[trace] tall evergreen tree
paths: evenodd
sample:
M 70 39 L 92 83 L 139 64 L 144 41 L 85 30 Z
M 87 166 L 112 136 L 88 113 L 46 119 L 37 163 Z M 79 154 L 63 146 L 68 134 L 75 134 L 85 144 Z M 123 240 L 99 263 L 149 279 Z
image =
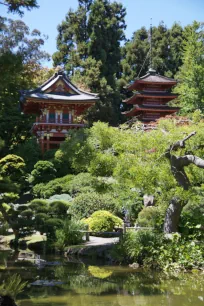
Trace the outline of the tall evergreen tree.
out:
M 182 52 L 183 30 L 181 26 L 176 23 L 168 30 L 162 21 L 158 27 L 153 27 L 152 32 L 152 64 L 153 68 L 157 70 L 158 73 L 171 77 L 173 77 L 182 63 Z M 150 49 L 150 45 L 149 41 L 150 39 L 149 30 L 143 27 L 134 33 L 132 39 L 126 43 L 122 50 L 123 54 L 123 58 L 121 64 L 123 73 L 122 78 L 125 82 L 129 82 L 139 75 L 141 76 L 147 73 L 150 62 L 150 55 L 149 51 Z M 124 82 L 121 83 L 124 85 Z
M 23 14 L 23 9 L 25 8 L 29 10 L 33 9 L 31 8 L 36 8 L 38 7 L 37 0 L 23 0 L 25 1 L 19 0 L 1 0 L 0 3 L 0 5 L 4 5 L 7 6 L 8 10 L 8 12 L 17 13 L 22 16 Z
M 30 88 L 32 87 L 36 69 L 41 65 L 41 60 L 48 58 L 48 54 L 44 52 L 40 49 L 44 42 L 39 31 L 34 30 L 31 34 L 28 27 L 21 21 L 15 21 L 0 17 L 0 25 L 1 29 L 0 36 L 0 136 L 5 142 L 5 149 L 6 151 L 20 142 L 25 140 L 30 134 L 31 125 L 32 121 L 31 118 L 20 113 L 19 106 L 20 90 Z
M 120 51 L 120 43 L 124 38 L 125 21 L 124 19 L 126 12 L 122 5 L 116 2 L 111 3 L 107 0 L 97 0 L 93 1 L 87 0 L 80 0 L 78 9 L 74 12 L 70 10 L 66 16 L 66 20 L 58 27 L 59 34 L 57 40 L 57 45 L 58 51 L 53 55 L 54 65 L 63 65 L 72 79 L 77 83 L 84 83 L 91 91 L 98 92 L 100 96 L 100 100 L 92 110 L 88 114 L 87 118 L 92 122 L 97 120 L 106 121 L 112 124 L 118 124 L 120 113 L 120 96 L 117 85 L 117 78 L 119 77 L 121 56 Z
M 182 113 L 189 113 L 194 111 L 198 109 L 204 112 L 204 37 L 203 24 L 196 22 L 194 22 L 191 26 L 187 26 L 185 30 L 185 38 L 183 44 L 183 64 L 180 68 L 177 77 L 180 80 L 175 90 L 175 92 L 179 94 L 179 99 Z

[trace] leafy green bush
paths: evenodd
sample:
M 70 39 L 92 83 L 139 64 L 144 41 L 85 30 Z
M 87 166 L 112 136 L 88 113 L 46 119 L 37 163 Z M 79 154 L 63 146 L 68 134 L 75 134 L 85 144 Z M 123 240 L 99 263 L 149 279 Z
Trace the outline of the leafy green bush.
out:
M 182 233 L 183 231 L 187 234 L 188 233 L 194 234 L 192 233 L 197 232 L 196 226 L 200 226 L 198 225 L 204 226 L 204 198 L 200 199 L 202 200 L 193 203 L 189 202 L 183 209 L 181 216 L 181 220 L 180 225 Z
M 113 254 L 119 261 L 129 263 L 135 262 L 145 266 L 145 267 L 150 268 L 167 271 L 174 270 L 187 270 L 195 268 L 200 268 L 204 266 L 203 249 L 202 245 L 198 244 L 193 241 L 187 241 L 179 236 L 178 234 L 174 234 L 169 237 L 165 237 L 163 234 L 146 230 L 140 230 L 136 232 L 127 232 L 123 240 L 116 246 Z
M 73 245 L 77 245 L 77 244 L 82 242 L 82 239 L 84 235 L 80 230 L 84 229 L 84 226 L 82 222 L 76 220 L 70 219 L 72 220 L 69 220 L 68 219 L 64 221 L 61 228 L 57 230 L 56 231 L 56 240 L 55 245 L 60 251 L 64 250 L 65 246 Z
M 67 193 L 67 190 L 69 190 L 69 184 L 72 179 L 72 175 L 68 175 L 61 178 L 57 178 L 53 180 L 52 180 L 46 184 L 47 183 L 43 184 L 43 183 L 35 185 L 33 188 L 33 194 L 38 197 L 45 198 L 49 198 L 54 195 L 57 194 L 63 193 Z
M 23 159 L 16 155 L 10 154 L 4 157 L 5 158 L 0 159 L 0 174 L 4 177 L 8 177 L 11 181 L 18 182 L 23 182 L 25 178 L 25 163 Z
M 27 284 L 27 282 L 23 282 L 19 274 L 13 274 L 13 275 L 8 277 L 0 287 L 0 295 L 6 295 L 10 296 L 15 299 L 17 295 L 23 292 L 23 291 Z
M 112 176 L 117 160 L 117 159 L 113 154 L 109 153 L 100 152 L 99 154 L 98 152 L 94 159 L 92 159 L 90 163 L 89 170 L 92 175 L 99 176 L 107 177 Z
M 94 187 L 96 182 L 96 178 L 91 175 L 92 174 L 86 173 L 80 173 L 80 174 L 73 176 L 72 179 L 68 185 L 64 186 L 63 191 L 68 193 L 72 195 L 75 195 L 79 193 L 84 192 L 84 191 L 87 186 L 87 190 L 88 188 L 92 188 Z
M 53 164 L 54 163 L 52 163 L 48 161 L 39 161 L 35 164 L 34 169 L 31 173 L 31 177 L 30 181 L 34 184 L 33 185 L 45 182 L 47 182 L 55 178 L 56 176 L 56 170 Z
M 50 213 L 53 213 L 53 215 L 56 215 L 62 218 L 67 214 L 68 209 L 70 205 L 70 204 L 65 201 L 60 200 L 56 200 L 49 203 L 49 209 Z
M 114 229 L 114 227 L 122 226 L 123 222 L 119 217 L 117 217 L 108 211 L 102 210 L 94 212 L 88 219 L 82 220 L 89 226 L 89 230 L 95 232 L 112 232 Z
M 15 149 L 14 154 L 15 154 L 21 157 L 25 162 L 26 166 L 26 170 L 29 174 L 33 169 L 34 165 L 37 163 L 41 156 L 41 152 L 40 147 L 35 138 L 30 138 L 32 139 L 28 139 L 23 143 L 18 144 L 17 148 Z
M 70 210 L 69 210 L 72 215 L 77 219 L 87 218 L 88 217 L 93 213 L 98 210 L 107 210 L 115 214 L 117 214 L 118 210 L 118 203 L 116 199 L 114 198 L 109 194 L 101 194 L 94 192 L 86 192 L 88 193 L 79 194 L 76 198 L 75 197 L 71 203 Z
M 49 211 L 48 202 L 46 200 L 42 199 L 36 199 L 32 200 L 29 206 L 30 209 L 35 213 L 47 213 Z
M 136 222 L 139 226 L 144 227 L 148 227 L 161 228 L 161 227 L 163 223 L 163 216 L 160 209 L 159 208 L 154 206 L 149 206 L 151 207 L 144 207 L 138 215 L 137 221 Z

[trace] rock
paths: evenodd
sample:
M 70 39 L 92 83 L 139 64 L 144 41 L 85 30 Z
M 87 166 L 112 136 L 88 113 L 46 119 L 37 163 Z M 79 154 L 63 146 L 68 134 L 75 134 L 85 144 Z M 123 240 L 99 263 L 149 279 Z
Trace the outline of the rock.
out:
M 154 206 L 155 202 L 154 204 L 154 196 L 152 195 L 144 195 L 143 198 L 143 202 L 145 207 L 152 206 Z
M 129 264 L 129 268 L 130 267 L 134 269 L 137 269 L 141 266 L 137 263 L 132 263 L 134 264 Z
M 13 299 L 10 297 L 6 295 L 7 296 L 0 296 L 0 306 L 17 306 Z

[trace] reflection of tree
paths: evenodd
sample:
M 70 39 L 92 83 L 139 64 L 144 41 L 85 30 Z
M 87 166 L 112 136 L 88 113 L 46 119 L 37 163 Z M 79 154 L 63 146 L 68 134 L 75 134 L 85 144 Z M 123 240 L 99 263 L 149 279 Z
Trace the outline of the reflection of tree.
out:
M 19 305 L 24 306 L 39 305 L 81 306 L 94 306 L 99 304 L 112 306 L 141 305 L 146 306 L 155 305 L 160 306 L 191 305 L 202 306 L 202 301 L 197 297 L 202 296 L 202 282 L 203 278 L 202 274 L 196 273 L 189 274 L 187 273 L 172 275 L 168 275 L 156 272 L 155 273 L 142 270 L 130 270 L 129 268 L 96 266 L 86 266 L 80 263 L 76 264 L 64 262 L 60 265 L 50 265 L 39 270 L 34 266 L 32 267 L 20 266 L 15 263 L 8 260 L 8 268 L 0 272 L 0 283 L 13 274 L 18 273 L 24 281 L 27 280 L 30 284 L 37 279 L 62 281 L 64 284 L 60 286 L 44 287 L 31 286 L 27 288 L 23 295 L 25 299 L 20 301 Z M 0 253 L 0 266 L 6 258 L 4 254 Z

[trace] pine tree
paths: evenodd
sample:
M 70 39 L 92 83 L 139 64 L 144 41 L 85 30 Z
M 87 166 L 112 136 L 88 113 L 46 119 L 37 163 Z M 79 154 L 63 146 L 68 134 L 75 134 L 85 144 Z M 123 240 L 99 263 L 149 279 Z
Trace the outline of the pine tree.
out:
M 183 30 L 181 26 L 176 23 L 168 30 L 162 21 L 158 27 L 153 27 L 152 32 L 152 64 L 153 68 L 157 70 L 158 73 L 171 77 L 173 77 L 182 63 L 182 52 Z M 150 49 L 149 36 L 149 30 L 144 27 L 133 33 L 132 39 L 126 43 L 122 50 L 123 54 L 123 58 L 121 63 L 123 72 L 122 77 L 123 80 L 122 85 L 124 85 L 124 81 L 129 82 L 136 78 L 134 77 L 145 75 L 149 67 L 150 62 L 148 53 Z
M 66 18 L 58 28 L 59 34 L 57 40 L 57 45 L 58 51 L 53 55 L 54 65 L 63 65 L 73 81 L 79 84 L 84 83 L 91 91 L 99 93 L 100 100 L 92 110 L 90 110 L 87 116 L 90 123 L 97 120 L 105 121 L 115 125 L 119 122 L 120 112 L 120 96 L 117 84 L 117 79 L 120 74 L 120 65 L 121 53 L 120 42 L 125 39 L 124 30 L 126 26 L 124 19 L 126 12 L 122 5 L 115 2 L 111 3 L 107 0 L 97 0 L 93 1 L 87 0 L 80 0 L 78 9 L 75 12 L 69 11 Z
M 29 10 L 33 9 L 31 8 L 36 8 L 38 7 L 37 0 L 27 0 L 21 1 L 23 0 L 2 0 L 0 3 L 0 5 L 4 5 L 8 7 L 8 12 L 14 13 L 18 13 L 21 17 L 23 14 L 23 9 L 25 8 Z
M 183 45 L 183 64 L 180 68 L 177 76 L 179 80 L 178 86 L 176 87 L 175 92 L 179 94 L 179 99 L 182 113 L 189 113 L 194 111 L 198 109 L 204 112 L 204 39 L 203 24 L 194 21 L 193 25 L 186 27 L 185 32 L 185 39 Z

